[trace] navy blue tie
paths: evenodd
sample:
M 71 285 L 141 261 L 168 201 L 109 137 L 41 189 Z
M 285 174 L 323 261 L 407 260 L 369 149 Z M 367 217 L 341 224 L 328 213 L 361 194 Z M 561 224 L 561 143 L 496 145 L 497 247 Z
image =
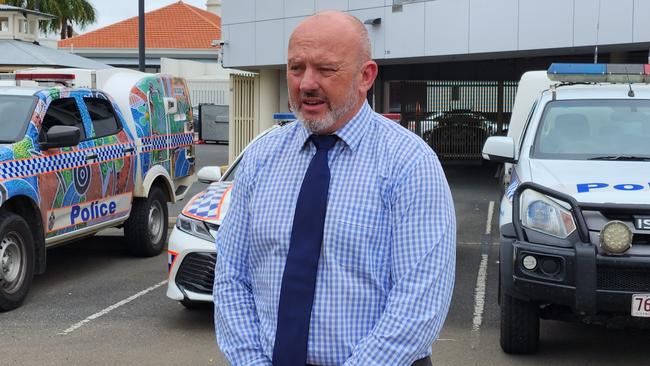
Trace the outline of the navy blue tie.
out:
M 278 321 L 273 356 L 273 366 L 304 366 L 306 363 L 309 328 L 316 283 L 316 277 L 322 242 L 330 177 L 328 162 L 328 152 L 335 144 L 338 138 L 336 135 L 313 135 L 309 137 L 316 147 L 317 151 L 306 171 L 300 190 L 295 211 L 289 249 L 282 279 L 278 313 Z

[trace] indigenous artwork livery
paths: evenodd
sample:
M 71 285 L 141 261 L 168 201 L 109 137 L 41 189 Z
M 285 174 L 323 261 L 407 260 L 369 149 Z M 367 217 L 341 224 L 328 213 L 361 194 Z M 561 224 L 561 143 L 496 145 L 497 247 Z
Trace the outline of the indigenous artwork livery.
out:
M 150 256 L 160 254 L 167 236 L 167 202 L 181 200 L 195 179 L 192 114 L 188 91 L 182 78 L 117 69 L 95 70 L 69 69 L 48 70 L 47 69 L 22 70 L 15 74 L 10 86 L 0 86 L 0 311 L 13 309 L 22 303 L 31 285 L 33 274 L 44 273 L 46 248 L 90 235 L 108 227 L 124 226 L 130 249 L 135 255 Z M 87 87 L 72 87 L 68 84 L 86 79 L 94 81 Z M 48 82 L 53 86 L 44 87 L 34 81 Z M 56 85 L 62 80 L 68 83 L 64 86 Z

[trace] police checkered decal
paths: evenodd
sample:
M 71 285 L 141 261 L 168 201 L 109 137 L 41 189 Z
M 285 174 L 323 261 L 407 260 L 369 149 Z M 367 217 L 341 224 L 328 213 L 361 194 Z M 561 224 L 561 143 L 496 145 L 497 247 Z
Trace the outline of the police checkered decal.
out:
M 0 179 L 6 179 L 37 175 L 49 172 L 66 169 L 70 169 L 85 163 L 86 155 L 86 151 L 73 151 L 75 152 L 64 153 L 51 156 L 40 157 L 9 161 L 0 163 Z
M 156 150 L 168 149 L 167 144 L 169 144 L 169 148 L 174 148 L 178 147 L 187 146 L 193 144 L 193 133 L 182 133 L 184 134 L 164 135 L 160 135 L 145 137 L 142 138 L 143 148 L 143 152 L 148 152 Z
M 112 145 L 110 146 L 102 147 L 95 149 L 94 153 L 97 154 L 99 161 L 108 161 L 120 158 L 124 153 L 124 149 L 129 146 L 121 146 Z
M 95 154 L 97 158 L 91 162 L 103 162 L 121 158 L 124 154 L 124 148 L 133 148 L 134 144 L 117 144 L 115 145 L 101 146 L 99 147 L 62 153 L 54 155 L 36 157 L 32 158 L 0 162 L 0 180 L 24 177 L 70 169 L 87 164 L 87 156 Z
M 210 218 L 216 217 L 219 203 L 222 196 L 226 190 L 230 187 L 230 183 L 222 183 L 220 184 L 213 184 L 208 187 L 202 196 L 195 199 L 185 211 L 189 214 L 195 216 Z
M 515 192 L 518 187 L 520 183 L 520 182 L 515 170 L 513 168 L 511 178 L 511 182 L 507 189 L 506 190 L 506 195 L 509 200 L 512 200 Z

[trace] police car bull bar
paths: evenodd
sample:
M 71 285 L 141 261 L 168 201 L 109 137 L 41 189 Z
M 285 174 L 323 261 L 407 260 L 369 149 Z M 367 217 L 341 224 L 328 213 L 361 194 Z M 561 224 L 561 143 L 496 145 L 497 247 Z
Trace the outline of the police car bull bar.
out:
M 581 273 L 575 277 L 575 306 L 576 310 L 593 315 L 596 311 L 597 286 L 597 258 L 599 263 L 605 262 L 611 264 L 618 261 L 620 257 L 613 255 L 598 255 L 597 246 L 591 243 L 588 227 L 582 211 L 595 211 L 620 214 L 650 215 L 650 205 L 599 203 L 580 203 L 571 196 L 532 182 L 524 182 L 519 185 L 513 194 L 513 225 L 517 241 L 526 243 L 529 239 L 523 227 L 520 210 L 522 193 L 527 190 L 532 190 L 547 196 L 567 203 L 570 207 L 570 211 L 576 225 L 576 230 L 580 240 L 572 244 L 575 251 L 575 273 Z M 625 259 L 635 261 L 634 257 Z M 639 266 L 645 264 L 638 261 Z

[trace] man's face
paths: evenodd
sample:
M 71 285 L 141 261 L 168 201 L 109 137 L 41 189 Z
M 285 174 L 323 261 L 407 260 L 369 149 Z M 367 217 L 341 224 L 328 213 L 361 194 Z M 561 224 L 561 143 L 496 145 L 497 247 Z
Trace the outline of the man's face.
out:
M 337 37 L 336 31 L 328 33 L 328 24 L 321 27 L 315 26 L 297 30 L 290 40 L 288 52 L 287 76 L 290 104 L 293 111 L 303 121 L 312 132 L 325 134 L 334 132 L 355 115 L 360 98 L 359 79 L 361 74 L 360 70 L 358 49 L 350 37 Z

